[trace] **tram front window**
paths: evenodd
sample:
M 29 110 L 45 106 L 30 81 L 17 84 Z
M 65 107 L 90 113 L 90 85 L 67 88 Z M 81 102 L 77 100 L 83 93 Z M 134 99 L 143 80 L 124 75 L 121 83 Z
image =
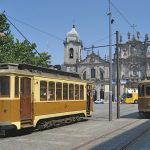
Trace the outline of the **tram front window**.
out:
M 128 93 L 127 96 L 127 98 L 132 98 L 132 94 L 130 93 Z

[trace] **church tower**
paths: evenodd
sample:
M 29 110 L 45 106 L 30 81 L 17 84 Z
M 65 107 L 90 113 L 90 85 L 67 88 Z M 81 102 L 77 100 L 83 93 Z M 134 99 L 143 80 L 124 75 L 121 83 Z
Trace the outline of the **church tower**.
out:
M 69 67 L 70 65 L 70 67 L 76 65 L 77 62 L 80 62 L 81 56 L 82 41 L 79 39 L 79 35 L 76 30 L 75 27 L 75 26 L 74 24 L 71 30 L 71 31 L 68 32 L 66 38 L 64 42 L 64 65 Z

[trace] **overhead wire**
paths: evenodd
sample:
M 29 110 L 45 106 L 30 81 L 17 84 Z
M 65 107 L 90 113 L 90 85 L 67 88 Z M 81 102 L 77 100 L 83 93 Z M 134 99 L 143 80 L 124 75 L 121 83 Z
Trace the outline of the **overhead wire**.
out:
M 6 17 L 6 18 L 11 25 L 18 31 L 21 35 L 30 45 L 31 47 L 32 44 L 31 43 L 26 37 L 14 24 Z M 34 49 L 36 52 L 43 60 L 44 61 L 43 57 L 41 55 L 35 47 Z
M 52 37 L 58 40 L 63 41 L 65 41 L 59 37 L 47 32 L 42 30 L 38 28 L 33 26 L 33 25 L 26 23 L 25 22 L 15 18 L 16 17 L 14 17 L 7 15 L 6 14 L 7 18 L 9 18 L 7 17 L 11 18 L 16 21 L 31 28 L 42 33 Z M 27 38 L 13 25 L 20 34 L 27 40 Z M 109 37 L 107 36 L 105 37 L 98 41 L 101 41 Z M 97 48 L 100 47 L 106 47 L 106 45 L 100 45 L 102 46 L 97 46 Z M 114 32 L 112 35 L 115 34 Z M 96 43 L 95 41 L 94 43 Z
M 133 28 L 133 30 L 134 30 L 137 32 L 135 28 L 135 26 L 136 25 L 132 24 L 131 23 L 123 13 L 114 5 L 114 2 L 113 4 L 111 0 L 111 4 L 112 6 L 119 14 L 129 26 Z M 133 32 L 134 32 L 134 31 L 133 31 Z
M 7 18 L 8 18 L 8 17 L 18 22 L 31 28 L 42 33 L 47 35 L 60 41 L 63 41 L 63 39 L 59 37 L 47 32 L 40 29 L 30 24 L 24 22 L 11 16 L 7 15 L 6 14 Z
M 91 49 L 92 50 L 94 48 L 107 47 L 109 47 L 111 45 L 103 45 L 99 46 L 94 46 L 88 47 L 84 47 L 83 50 L 86 50 Z M 115 46 L 117 44 L 112 44 L 111 46 Z

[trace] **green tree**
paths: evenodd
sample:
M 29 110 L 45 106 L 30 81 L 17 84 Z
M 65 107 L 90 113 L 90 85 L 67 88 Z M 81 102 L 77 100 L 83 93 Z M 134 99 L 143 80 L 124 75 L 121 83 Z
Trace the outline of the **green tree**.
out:
M 0 14 L 0 63 L 23 63 L 35 65 L 46 67 L 48 67 L 51 63 L 51 54 L 50 56 L 47 52 L 39 53 L 37 54 L 36 48 L 36 44 L 34 43 L 30 44 L 29 41 L 25 40 L 22 42 L 21 42 L 17 39 L 15 39 L 10 30 L 10 26 L 7 21 L 5 14 Z

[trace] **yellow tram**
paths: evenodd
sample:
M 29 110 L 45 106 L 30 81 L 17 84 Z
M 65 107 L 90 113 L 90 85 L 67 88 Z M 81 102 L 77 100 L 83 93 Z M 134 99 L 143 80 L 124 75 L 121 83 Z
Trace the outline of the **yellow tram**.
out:
M 138 105 L 139 115 L 142 117 L 144 117 L 150 114 L 150 80 L 149 80 L 145 79 L 147 80 L 140 81 L 138 87 Z
M 137 104 L 138 102 L 138 89 L 136 88 L 126 88 L 126 96 L 124 100 L 125 103 L 128 104 L 133 104 L 133 103 Z
M 5 131 L 12 129 L 19 129 L 31 127 L 35 127 L 39 129 L 43 129 L 50 128 L 60 120 L 65 123 L 75 122 L 86 116 L 90 116 L 93 110 L 92 97 L 92 85 L 87 83 L 86 81 L 81 80 L 78 74 L 69 73 L 54 69 L 50 69 L 24 64 L 0 64 L 0 134 L 5 134 Z

